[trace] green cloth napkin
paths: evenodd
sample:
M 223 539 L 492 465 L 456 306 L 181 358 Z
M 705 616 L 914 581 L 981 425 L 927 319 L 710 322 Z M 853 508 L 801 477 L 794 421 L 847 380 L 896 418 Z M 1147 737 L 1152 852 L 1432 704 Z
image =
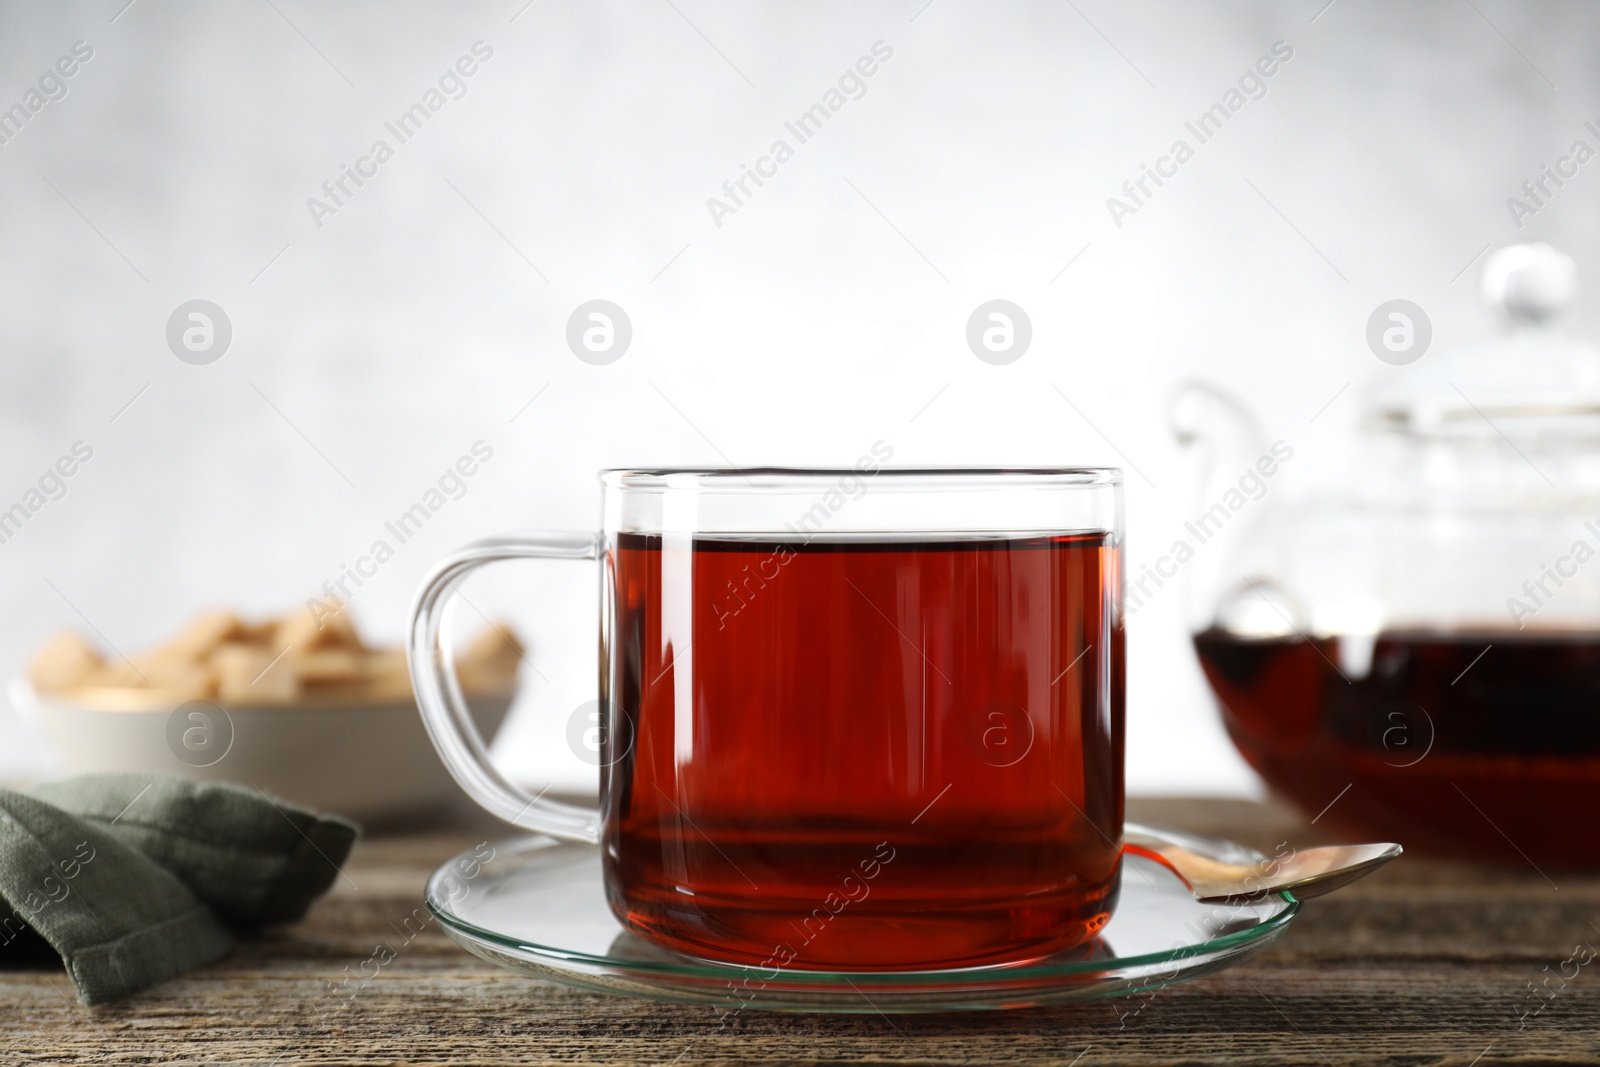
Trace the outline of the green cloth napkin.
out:
M 355 824 L 274 800 L 260 790 L 222 783 L 203 783 L 180 777 L 130 773 L 102 773 L 36 787 L 33 794 L 68 813 L 100 827 L 170 871 L 221 918 L 236 926 L 252 927 L 302 919 L 312 902 L 332 885 L 360 830 Z
M 80 1000 L 88 1005 L 128 995 L 222 957 L 231 948 L 236 930 L 298 919 L 333 882 L 359 831 L 354 824 L 273 800 L 259 791 L 226 784 L 198 783 L 177 776 L 123 773 L 88 775 L 36 788 L 34 796 L 0 789 L 0 894 L 11 913 L 0 910 L 0 956 L 31 929 L 60 956 Z

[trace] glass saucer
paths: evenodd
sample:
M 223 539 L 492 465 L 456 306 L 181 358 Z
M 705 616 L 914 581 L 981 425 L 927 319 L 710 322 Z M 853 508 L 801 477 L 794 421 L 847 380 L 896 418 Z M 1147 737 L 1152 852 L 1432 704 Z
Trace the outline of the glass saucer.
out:
M 589 990 L 719 1007 L 730 1013 L 748 1008 L 808 1012 L 886 1013 L 1013 1008 L 1131 994 L 1205 976 L 1252 957 L 1281 935 L 1300 908 L 1287 893 L 1245 906 L 1202 905 L 1170 870 L 1141 856 L 1125 854 L 1121 897 L 1110 923 L 1094 941 L 1064 953 L 1007 964 L 944 970 L 835 972 L 722 964 L 681 955 L 648 943 L 625 930 L 609 910 L 603 888 L 599 848 L 534 836 L 469 851 L 443 865 L 428 882 L 426 902 L 448 936 L 479 957 L 531 976 Z M 1230 842 L 1185 837 L 1185 843 L 1231 859 L 1265 858 Z

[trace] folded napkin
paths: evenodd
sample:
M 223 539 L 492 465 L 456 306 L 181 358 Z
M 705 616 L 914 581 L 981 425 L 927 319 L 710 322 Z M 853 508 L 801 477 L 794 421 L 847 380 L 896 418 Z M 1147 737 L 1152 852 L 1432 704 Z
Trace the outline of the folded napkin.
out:
M 232 947 L 235 932 L 298 919 L 333 882 L 359 831 L 354 824 L 277 801 L 254 789 L 164 775 L 123 773 L 87 775 L 35 788 L 32 796 L 0 789 L 0 897 L 10 910 L 0 909 L 0 961 L 36 933 L 60 957 L 82 1003 L 93 1004 L 130 994 L 222 957 Z

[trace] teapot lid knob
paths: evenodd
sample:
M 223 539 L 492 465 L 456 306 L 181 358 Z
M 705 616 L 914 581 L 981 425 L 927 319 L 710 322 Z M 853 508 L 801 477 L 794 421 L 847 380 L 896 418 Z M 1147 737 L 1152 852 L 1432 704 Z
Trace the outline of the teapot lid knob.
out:
M 1486 259 L 1481 276 L 1480 291 L 1483 302 L 1513 323 L 1540 324 L 1554 319 L 1571 305 L 1576 291 L 1575 263 L 1571 257 L 1543 242 L 1507 246 L 1496 250 Z

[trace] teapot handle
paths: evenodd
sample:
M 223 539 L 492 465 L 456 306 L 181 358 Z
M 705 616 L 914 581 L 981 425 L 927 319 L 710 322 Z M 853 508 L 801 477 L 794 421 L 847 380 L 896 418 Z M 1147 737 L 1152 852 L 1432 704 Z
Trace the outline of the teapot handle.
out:
M 1286 569 L 1283 564 L 1282 465 L 1293 456 L 1292 443 L 1269 440 L 1264 427 L 1245 404 L 1228 391 L 1207 382 L 1189 379 L 1175 387 L 1169 407 L 1170 426 L 1179 444 L 1200 454 L 1192 516 L 1181 532 L 1194 560 L 1184 568 L 1185 619 L 1194 631 L 1249 619 L 1248 630 L 1289 632 L 1301 626 L 1300 612 L 1285 587 Z
M 1243 463 L 1251 462 L 1266 448 L 1265 432 L 1259 421 L 1245 404 L 1231 393 L 1211 383 L 1190 378 L 1180 383 L 1174 389 L 1169 405 L 1169 421 L 1176 440 L 1186 447 L 1200 446 L 1206 450 L 1211 460 L 1236 459 Z

